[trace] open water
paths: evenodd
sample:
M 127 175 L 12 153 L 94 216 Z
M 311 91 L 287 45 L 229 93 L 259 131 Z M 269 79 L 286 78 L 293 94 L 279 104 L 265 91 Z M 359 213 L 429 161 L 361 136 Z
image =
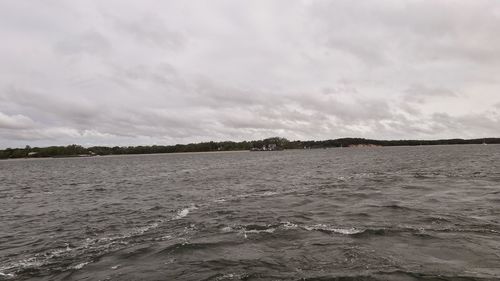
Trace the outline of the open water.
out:
M 457 145 L 442 146 L 325 149 L 270 152 L 244 152 L 118 156 L 83 158 L 10 160 L 0 162 L 0 280 L 458 280 L 500 280 L 500 145 Z

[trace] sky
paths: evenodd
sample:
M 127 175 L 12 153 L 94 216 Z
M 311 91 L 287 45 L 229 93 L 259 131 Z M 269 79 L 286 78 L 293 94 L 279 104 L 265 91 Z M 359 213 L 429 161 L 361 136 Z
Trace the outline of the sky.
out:
M 122 0 L 0 0 L 0 148 L 13 147 L 79 144 L 86 146 L 99 145 L 147 145 L 229 140 L 252 140 L 275 136 L 291 139 L 314 140 L 354 137 L 381 139 L 426 139 L 500 137 L 500 2 L 496 0 L 366 0 L 362 1 L 342 0 L 321 1 L 307 0 L 206 1 Z

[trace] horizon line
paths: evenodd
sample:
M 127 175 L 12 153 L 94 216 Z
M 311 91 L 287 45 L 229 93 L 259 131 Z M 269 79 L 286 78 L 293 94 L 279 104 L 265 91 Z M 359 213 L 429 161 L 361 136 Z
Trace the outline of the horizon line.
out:
M 14 149 L 26 149 L 26 147 L 34 148 L 65 147 L 76 145 L 84 148 L 101 147 L 107 147 L 111 148 L 116 147 L 141 147 L 164 146 L 166 147 L 171 146 L 182 146 L 195 144 L 216 143 L 232 143 L 255 142 L 263 141 L 273 139 L 283 139 L 289 142 L 322 142 L 329 141 L 352 140 L 360 140 L 382 142 L 428 142 L 451 141 L 459 141 L 500 140 L 500 137 L 486 137 L 464 138 L 454 137 L 456 138 L 427 139 L 382 139 L 359 137 L 347 137 L 312 140 L 302 140 L 298 139 L 290 140 L 284 137 L 275 136 L 273 137 L 268 137 L 261 139 L 243 140 L 239 141 L 231 140 L 226 140 L 216 141 L 214 140 L 184 143 L 168 144 L 148 144 L 126 145 L 111 145 L 107 144 L 85 145 L 75 143 L 38 146 L 32 146 L 26 143 L 25 147 L 6 147 L 4 148 L 0 147 L 0 150 Z

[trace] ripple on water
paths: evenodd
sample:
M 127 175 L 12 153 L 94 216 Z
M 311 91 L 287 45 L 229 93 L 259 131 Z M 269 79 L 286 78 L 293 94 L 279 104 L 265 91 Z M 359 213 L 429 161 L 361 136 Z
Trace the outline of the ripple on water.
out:
M 262 153 L 97 157 L 90 159 L 52 159 L 36 161 L 0 161 L 0 177 L 5 178 L 0 185 L 0 213 L 8 228 L 0 239 L 0 280 L 39 278 L 53 280 L 62 272 L 71 279 L 98 279 L 102 276 L 131 273 L 138 280 L 175 279 L 196 280 L 280 279 L 309 278 L 319 280 L 438 280 L 497 280 L 500 275 L 498 206 L 499 146 L 452 146 L 448 147 L 408 147 L 373 149 L 304 150 Z

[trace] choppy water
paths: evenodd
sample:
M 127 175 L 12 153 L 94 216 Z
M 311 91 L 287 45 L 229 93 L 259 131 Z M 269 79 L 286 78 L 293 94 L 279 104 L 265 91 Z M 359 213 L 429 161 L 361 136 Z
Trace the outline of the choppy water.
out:
M 299 279 L 324 280 L 500 280 L 500 145 L 459 146 L 360 148 L 273 152 L 250 152 L 121 156 L 68 159 L 10 160 L 0 162 L 0 280 L 295 280 Z

